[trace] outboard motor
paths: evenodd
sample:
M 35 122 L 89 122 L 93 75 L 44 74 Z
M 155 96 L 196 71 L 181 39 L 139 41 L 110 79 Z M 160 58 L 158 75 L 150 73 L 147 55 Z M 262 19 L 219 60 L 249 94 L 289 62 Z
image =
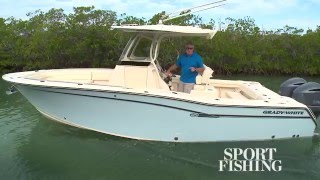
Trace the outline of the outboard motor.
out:
M 308 82 L 298 87 L 294 90 L 292 94 L 292 98 L 306 105 L 317 115 L 319 115 L 320 111 L 320 84 L 315 82 Z
M 285 96 L 292 97 L 293 91 L 298 87 L 308 82 L 302 78 L 296 77 L 293 78 L 291 78 L 283 82 L 280 86 L 279 94 L 283 96 Z

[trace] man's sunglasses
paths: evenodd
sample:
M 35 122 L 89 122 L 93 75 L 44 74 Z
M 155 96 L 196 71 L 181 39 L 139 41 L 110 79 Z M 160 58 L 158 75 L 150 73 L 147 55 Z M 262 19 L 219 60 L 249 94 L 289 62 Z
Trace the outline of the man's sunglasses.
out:
M 186 47 L 186 49 L 191 50 L 195 48 L 192 47 Z

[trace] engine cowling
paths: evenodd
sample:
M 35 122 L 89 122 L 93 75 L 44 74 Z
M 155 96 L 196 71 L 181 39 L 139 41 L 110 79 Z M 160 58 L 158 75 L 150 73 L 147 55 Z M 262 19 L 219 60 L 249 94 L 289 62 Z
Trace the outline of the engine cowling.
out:
M 298 87 L 293 91 L 292 98 L 308 106 L 315 114 L 319 114 L 320 112 L 320 84 L 316 82 L 308 82 Z
M 308 82 L 305 79 L 297 77 L 293 77 L 295 78 L 291 78 L 283 82 L 280 86 L 279 94 L 283 96 L 292 97 L 293 91 L 298 87 Z

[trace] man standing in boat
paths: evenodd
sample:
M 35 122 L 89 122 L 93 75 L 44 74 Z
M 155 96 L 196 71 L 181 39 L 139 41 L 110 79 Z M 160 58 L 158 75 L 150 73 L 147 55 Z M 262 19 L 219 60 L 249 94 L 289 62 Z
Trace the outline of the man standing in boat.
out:
M 172 76 L 172 71 L 176 70 L 179 66 L 181 69 L 181 73 L 180 82 L 178 86 L 178 91 L 181 92 L 190 93 L 190 92 L 193 88 L 196 82 L 196 77 L 199 73 L 203 73 L 204 69 L 205 69 L 203 63 L 202 58 L 198 53 L 194 52 L 194 45 L 190 42 L 188 42 L 185 46 L 186 51 L 184 52 L 186 53 L 181 54 L 175 64 L 174 64 L 166 71 L 166 75 L 168 76 Z

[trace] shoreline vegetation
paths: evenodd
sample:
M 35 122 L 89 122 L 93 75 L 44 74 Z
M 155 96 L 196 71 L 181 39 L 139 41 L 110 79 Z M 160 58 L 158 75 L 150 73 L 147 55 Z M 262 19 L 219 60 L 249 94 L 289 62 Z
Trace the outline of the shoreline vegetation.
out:
M 116 12 L 107 10 L 98 10 L 92 7 L 75 7 L 73 13 L 67 14 L 61 9 L 52 9 L 47 12 L 39 10 L 28 14 L 28 20 L 16 19 L 12 17 L 5 19 L 0 17 L 0 73 L 41 69 L 62 68 L 90 68 L 109 68 L 115 66 L 125 45 L 129 39 L 130 34 L 117 31 L 110 28 L 114 24 L 157 24 L 159 19 L 164 12 L 156 14 L 148 20 L 122 14 L 118 17 Z M 203 58 L 205 64 L 213 68 L 216 74 L 248 74 L 271 75 L 297 75 L 320 76 L 320 25 L 314 30 L 305 30 L 286 25 L 281 29 L 270 31 L 260 29 L 252 18 L 248 17 L 241 19 L 227 18 L 218 24 L 212 18 L 209 23 L 204 24 L 201 17 L 197 15 L 189 15 L 165 22 L 165 24 L 186 25 L 194 25 L 206 28 L 221 27 L 222 24 L 226 29 L 220 29 L 212 40 L 197 38 L 186 38 L 166 39 L 162 45 L 159 56 L 159 60 L 162 65 L 168 66 L 176 61 L 178 51 L 182 54 L 184 42 L 193 41 L 197 51 Z

